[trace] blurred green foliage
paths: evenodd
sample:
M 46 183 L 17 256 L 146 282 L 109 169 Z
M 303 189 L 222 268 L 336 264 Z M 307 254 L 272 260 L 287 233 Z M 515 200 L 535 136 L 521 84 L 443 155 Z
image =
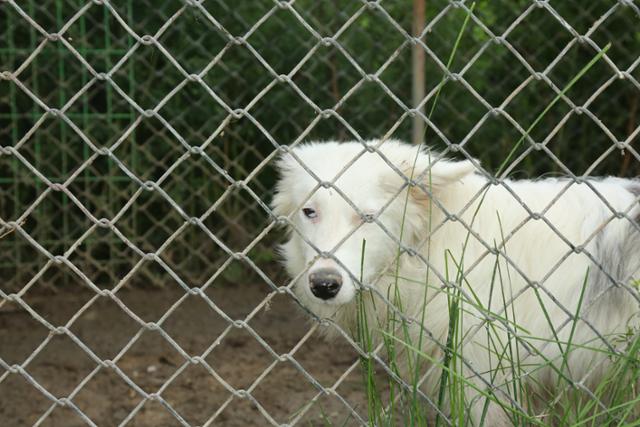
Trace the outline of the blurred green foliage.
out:
M 262 162 L 281 145 L 301 140 L 374 138 L 386 135 L 409 141 L 412 124 L 406 110 L 412 107 L 411 33 L 412 1 L 404 0 L 381 1 L 378 7 L 354 0 L 297 0 L 288 9 L 270 0 L 206 0 L 200 9 L 179 0 L 112 0 L 109 7 L 95 3 L 77 16 L 85 2 L 77 0 L 45 0 L 16 3 L 46 31 L 53 33 L 65 28 L 64 36 L 76 53 L 61 43 L 49 41 L 9 4 L 0 9 L 0 70 L 20 71 L 17 78 L 25 89 L 11 80 L 0 80 L 0 139 L 2 146 L 16 146 L 27 161 L 53 182 L 65 182 L 79 170 L 67 187 L 96 218 L 117 218 L 123 233 L 144 251 L 157 250 L 185 220 L 158 194 L 135 195 L 139 188 L 127 174 L 154 181 L 191 217 L 207 213 L 205 223 L 230 251 L 241 251 L 272 220 L 251 193 L 241 188 L 229 189 L 229 182 L 210 162 L 197 156 L 185 157 L 185 144 L 204 147 L 207 156 L 234 179 L 246 179 L 250 189 L 265 202 L 269 200 L 276 176 L 271 163 Z M 557 94 L 597 53 L 595 47 L 613 43 L 609 52 L 566 95 L 577 106 L 588 106 L 582 113 L 561 100 L 531 133 L 532 140 L 546 144 L 548 152 L 524 144 L 518 154 L 527 153 L 510 174 L 519 178 L 564 173 L 561 163 L 575 174 L 636 176 L 640 163 L 613 143 L 618 140 L 636 144 L 640 95 L 640 17 L 635 6 L 613 0 L 540 2 L 521 0 L 478 0 L 450 71 L 463 77 L 444 86 L 431 122 L 439 130 L 428 129 L 425 143 L 442 151 L 451 143 L 463 145 L 468 154 L 480 159 L 489 173 L 494 171 L 528 127 Z M 65 194 L 48 198 L 26 218 L 25 229 L 55 255 L 64 252 L 92 223 Z M 425 0 L 427 31 L 422 39 L 428 49 L 424 73 L 429 93 L 437 85 L 467 11 L 456 2 Z M 185 231 L 166 250 L 167 262 L 195 282 L 202 283 L 222 265 L 229 253 L 202 233 Z M 47 186 L 18 158 L 0 154 L 0 217 L 8 221 L 20 218 Z M 114 270 L 128 271 L 136 260 L 118 236 L 91 236 L 78 251 L 96 272 L 114 282 Z M 34 274 L 24 264 L 43 265 L 44 257 L 15 233 L 1 243 L 10 249 L 4 268 L 21 284 Z M 68 119 L 97 147 L 111 147 L 120 164 L 105 155 L 86 162 L 94 152 L 68 123 L 58 117 L 46 116 L 34 96 L 51 108 L 64 108 Z M 156 36 L 156 43 L 138 44 L 132 34 Z M 201 74 L 208 88 L 187 78 L 188 74 Z M 97 73 L 109 73 L 110 81 L 96 80 L 88 65 Z M 159 116 L 146 118 L 140 111 L 157 109 Z M 543 79 L 531 75 L 540 72 L 554 84 L 555 90 Z

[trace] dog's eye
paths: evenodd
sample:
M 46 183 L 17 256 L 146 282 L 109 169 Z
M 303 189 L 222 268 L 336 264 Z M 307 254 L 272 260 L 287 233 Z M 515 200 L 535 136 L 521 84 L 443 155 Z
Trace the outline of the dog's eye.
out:
M 303 208 L 302 211 L 304 215 L 308 218 L 313 219 L 317 217 L 317 214 L 315 210 L 311 208 Z

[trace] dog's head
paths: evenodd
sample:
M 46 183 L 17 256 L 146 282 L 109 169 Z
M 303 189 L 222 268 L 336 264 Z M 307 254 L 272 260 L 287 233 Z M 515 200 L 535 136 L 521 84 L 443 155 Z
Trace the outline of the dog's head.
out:
M 378 149 L 366 150 L 360 142 L 341 143 L 329 142 L 304 144 L 295 148 L 279 159 L 278 166 L 280 175 L 272 205 L 275 215 L 289 217 L 290 231 L 289 239 L 281 248 L 289 275 L 298 278 L 295 287 L 298 296 L 313 310 L 320 314 L 352 301 L 360 283 L 369 283 L 395 262 L 400 242 L 406 246 L 418 245 L 421 236 L 426 236 L 433 204 L 430 200 L 444 194 L 452 183 L 457 182 L 473 172 L 474 168 L 470 161 L 456 162 L 441 159 L 414 146 L 394 141 L 386 141 Z M 371 141 L 367 145 L 375 147 L 379 141 Z M 409 185 L 411 180 L 420 185 Z

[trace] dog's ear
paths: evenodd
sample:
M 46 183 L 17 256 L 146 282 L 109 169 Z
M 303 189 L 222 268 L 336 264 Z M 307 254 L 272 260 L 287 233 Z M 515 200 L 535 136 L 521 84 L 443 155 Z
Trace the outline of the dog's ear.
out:
M 412 164 L 403 163 L 402 172 L 406 177 L 423 184 L 431 193 L 436 194 L 451 184 L 462 181 L 466 177 L 474 173 L 476 168 L 470 160 L 456 161 L 441 159 L 437 161 L 427 154 L 423 154 L 416 164 Z M 427 200 L 430 196 L 424 189 L 419 186 L 413 186 L 410 191 L 412 196 L 419 201 Z
M 441 187 L 461 180 L 475 171 L 475 167 L 470 160 L 458 161 L 445 160 L 443 159 L 434 163 L 430 170 L 428 170 L 428 165 L 421 173 L 422 180 L 429 184 L 430 180 L 433 186 L 437 187 Z
M 293 170 L 295 166 L 295 159 L 290 155 L 286 153 L 277 160 L 275 164 L 279 177 L 275 187 L 275 193 L 270 205 L 274 214 L 278 216 L 288 216 L 296 207 L 294 200 L 291 198 L 293 191 L 291 191 Z

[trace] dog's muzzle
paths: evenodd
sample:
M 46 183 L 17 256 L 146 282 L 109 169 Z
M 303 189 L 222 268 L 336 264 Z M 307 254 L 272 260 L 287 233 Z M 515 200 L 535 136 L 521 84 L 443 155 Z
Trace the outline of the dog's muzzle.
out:
M 336 296 L 342 285 L 343 281 L 340 272 L 332 268 L 322 268 L 309 273 L 309 282 L 311 291 L 313 295 L 323 300 L 328 300 Z

